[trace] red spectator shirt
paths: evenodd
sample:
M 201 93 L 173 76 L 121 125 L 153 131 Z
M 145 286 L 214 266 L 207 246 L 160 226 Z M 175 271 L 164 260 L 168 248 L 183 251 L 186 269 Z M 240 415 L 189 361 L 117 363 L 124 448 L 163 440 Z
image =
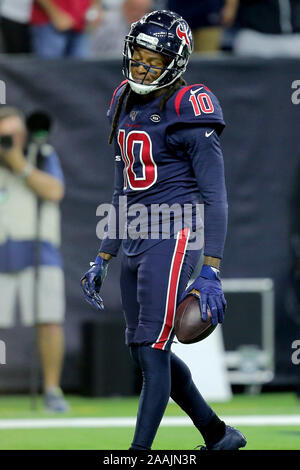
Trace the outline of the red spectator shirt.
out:
M 52 0 L 54 4 L 55 4 L 71 16 L 72 16 L 76 23 L 75 24 L 74 29 L 77 31 L 82 31 L 85 26 L 85 16 L 87 11 L 91 4 L 91 0 Z M 31 24 L 36 25 L 43 25 L 49 23 L 50 21 L 49 17 L 42 7 L 37 4 L 37 2 L 34 2 L 32 7 Z

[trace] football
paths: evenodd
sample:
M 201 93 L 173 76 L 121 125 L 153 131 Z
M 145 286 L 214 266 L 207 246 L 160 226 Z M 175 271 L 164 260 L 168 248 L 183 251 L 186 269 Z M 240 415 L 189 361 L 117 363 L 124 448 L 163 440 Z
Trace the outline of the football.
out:
M 192 295 L 188 295 L 180 304 L 176 310 L 174 326 L 176 336 L 179 342 L 185 344 L 192 344 L 203 340 L 211 334 L 215 329 L 217 325 L 212 325 L 211 314 L 209 307 L 207 311 L 209 317 L 205 323 L 202 319 L 198 299 Z

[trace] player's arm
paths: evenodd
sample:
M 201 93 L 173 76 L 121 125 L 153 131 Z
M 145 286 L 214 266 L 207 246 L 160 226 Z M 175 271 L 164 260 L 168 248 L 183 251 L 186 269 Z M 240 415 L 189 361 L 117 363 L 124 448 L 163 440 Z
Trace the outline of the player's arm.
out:
M 223 156 L 220 143 L 220 139 L 216 131 L 210 127 L 200 127 L 197 129 L 190 129 L 187 137 L 189 138 L 186 149 L 190 157 L 200 193 L 204 202 L 204 235 L 205 245 L 204 250 L 205 260 L 205 264 L 218 268 L 220 267 L 220 261 L 223 256 L 224 246 L 226 237 L 228 209 L 227 196 L 225 181 Z
M 227 196 L 225 182 L 223 156 L 220 144 L 220 140 L 216 130 L 212 127 L 201 127 L 194 129 L 189 129 L 186 136 L 187 140 L 186 149 L 191 160 L 200 193 L 204 202 L 204 238 L 205 242 L 204 251 L 204 263 L 200 274 L 193 287 L 201 292 L 201 303 L 204 319 L 207 318 L 207 306 L 211 311 L 214 325 L 218 322 L 222 323 L 226 306 L 226 301 L 222 289 L 220 277 L 220 262 L 223 256 L 224 246 L 226 237 L 228 212 Z
M 114 145 L 116 158 L 115 163 L 114 190 L 112 199 L 111 210 L 108 219 L 108 230 L 104 239 L 103 239 L 94 262 L 90 263 L 92 267 L 81 279 L 81 284 L 86 300 L 101 311 L 104 307 L 103 302 L 99 294 L 103 282 L 107 274 L 108 266 L 109 262 L 112 257 L 117 255 L 122 239 L 120 235 L 123 231 L 123 228 L 120 229 L 119 210 L 120 198 L 123 194 L 124 180 L 124 163 L 119 155 L 120 150 L 115 139 Z M 114 92 L 107 115 L 111 125 L 119 96 L 128 81 L 123 81 Z M 111 219 L 116 221 L 115 231 L 112 229 L 114 224 L 110 223 Z
M 219 137 L 225 125 L 222 110 L 219 102 L 215 95 L 203 84 L 196 84 L 181 89 L 174 97 L 170 105 L 170 123 L 168 131 L 168 143 L 175 152 L 182 148 L 185 155 L 190 160 L 205 207 L 204 222 L 205 252 L 205 264 L 216 268 L 220 268 L 220 261 L 223 255 L 227 224 L 227 202 L 224 173 L 223 157 Z
M 113 218 L 116 220 L 116 232 L 110 232 L 110 227 L 108 227 L 108 231 L 100 246 L 99 251 L 90 269 L 81 279 L 81 284 L 86 300 L 101 311 L 104 307 L 102 299 L 99 294 L 103 282 L 107 274 L 108 266 L 110 259 L 117 254 L 122 240 L 119 235 L 119 199 L 123 192 L 124 176 L 123 178 L 124 163 L 121 161 L 116 161 L 115 168 L 115 178 L 113 198 L 112 199 L 111 212 L 114 212 Z M 111 220 L 110 213 L 108 219 Z
M 212 127 L 200 126 L 178 128 L 170 138 L 173 148 L 184 148 L 185 153 L 191 162 L 198 187 L 204 203 L 204 233 L 205 245 L 204 252 L 206 263 L 218 269 L 223 255 L 227 226 L 227 218 L 228 208 L 225 181 L 223 156 L 220 144 L 220 140 L 216 130 Z
M 112 217 L 108 217 L 109 220 L 113 219 L 116 223 L 115 227 L 109 227 L 106 235 L 102 241 L 99 250 L 99 254 L 105 259 L 109 259 L 114 256 L 117 256 L 121 244 L 122 238 L 119 236 L 122 232 L 122 227 L 120 227 L 119 212 L 120 214 L 120 199 L 123 195 L 124 179 L 124 162 L 119 157 L 115 162 L 114 190 L 111 203 L 111 207 Z M 119 150 L 117 146 L 115 148 L 115 154 L 117 155 Z M 116 230 L 110 230 L 114 228 Z
M 207 320 L 207 309 L 210 308 L 214 324 L 222 323 L 225 310 L 226 303 L 221 284 L 219 268 L 223 253 L 227 228 L 227 216 L 228 208 L 225 182 L 223 157 L 218 134 L 214 127 L 198 126 L 179 128 L 171 135 L 169 140 L 175 148 L 183 148 L 191 162 L 200 193 L 204 202 L 204 237 L 205 245 L 204 250 L 205 260 L 200 275 L 186 291 L 181 300 L 195 290 L 201 293 L 200 306 L 202 313 L 203 320 Z

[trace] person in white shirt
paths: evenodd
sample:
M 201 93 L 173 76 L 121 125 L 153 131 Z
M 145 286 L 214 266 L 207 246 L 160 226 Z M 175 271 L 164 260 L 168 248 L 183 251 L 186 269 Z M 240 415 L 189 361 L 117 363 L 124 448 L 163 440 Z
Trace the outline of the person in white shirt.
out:
M 111 57 L 121 57 L 122 55 L 124 44 L 124 38 L 128 32 L 131 24 L 141 18 L 145 14 L 151 10 L 152 4 L 152 0 L 118 0 L 118 2 L 114 0 L 114 8 L 112 5 L 107 9 L 105 9 L 101 25 L 92 33 L 91 44 L 92 56 L 97 57 L 101 55 L 108 55 Z M 104 8 L 106 7 L 107 2 L 101 1 Z

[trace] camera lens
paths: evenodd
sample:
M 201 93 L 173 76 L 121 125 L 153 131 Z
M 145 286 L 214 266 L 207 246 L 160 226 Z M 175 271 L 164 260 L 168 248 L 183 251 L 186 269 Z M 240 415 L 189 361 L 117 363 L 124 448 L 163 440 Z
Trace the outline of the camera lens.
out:
M 11 135 L 3 135 L 1 136 L 0 137 L 0 148 L 1 148 L 5 150 L 10 150 L 13 146 L 13 139 Z

